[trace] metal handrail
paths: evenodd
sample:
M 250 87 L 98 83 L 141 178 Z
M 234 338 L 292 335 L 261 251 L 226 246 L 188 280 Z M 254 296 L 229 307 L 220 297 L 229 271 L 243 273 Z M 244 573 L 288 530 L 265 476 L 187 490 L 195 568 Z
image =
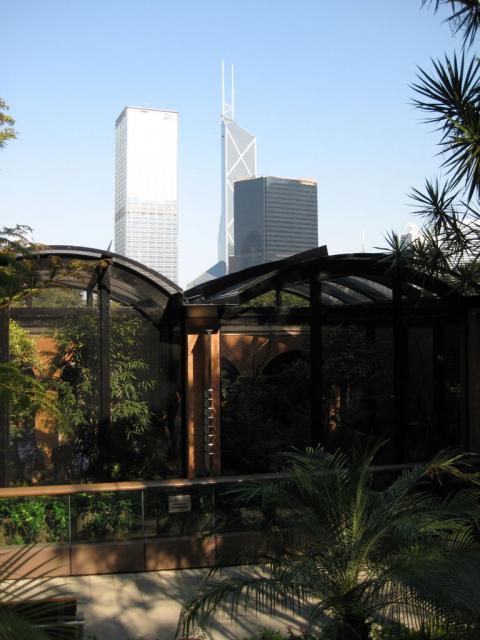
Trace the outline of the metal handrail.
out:
M 149 481 L 133 481 L 52 485 L 41 485 L 14 487 L 6 487 L 0 488 L 0 498 L 70 495 L 81 493 L 127 492 L 147 490 L 157 488 L 186 488 L 190 487 L 220 485 L 273 480 L 286 478 L 290 475 L 285 472 L 280 473 L 270 473 L 206 477 L 191 479 L 180 478 Z M 376 473 L 401 471 L 423 463 L 412 463 L 385 465 L 372 465 L 371 470 Z

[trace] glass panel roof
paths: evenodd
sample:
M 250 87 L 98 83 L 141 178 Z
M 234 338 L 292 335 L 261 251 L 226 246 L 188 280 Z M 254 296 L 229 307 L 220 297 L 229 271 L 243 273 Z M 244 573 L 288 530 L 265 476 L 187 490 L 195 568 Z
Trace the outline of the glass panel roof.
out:
M 97 286 L 97 269 L 110 268 L 110 293 L 112 300 L 135 307 L 145 315 L 157 318 L 162 315 L 170 298 L 181 293 L 181 289 L 162 275 L 135 261 L 111 252 L 82 247 L 64 246 L 54 246 L 36 251 L 36 259 L 32 264 L 35 286 L 56 285 L 87 290 L 95 290 Z

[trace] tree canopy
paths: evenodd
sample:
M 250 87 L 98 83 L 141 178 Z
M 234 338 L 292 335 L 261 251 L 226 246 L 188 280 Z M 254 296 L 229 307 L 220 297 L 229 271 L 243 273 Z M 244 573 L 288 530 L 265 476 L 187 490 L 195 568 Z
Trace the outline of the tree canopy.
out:
M 5 147 L 8 141 L 17 137 L 17 132 L 14 128 L 15 121 L 12 116 L 7 113 L 9 107 L 4 100 L 0 97 L 0 148 Z

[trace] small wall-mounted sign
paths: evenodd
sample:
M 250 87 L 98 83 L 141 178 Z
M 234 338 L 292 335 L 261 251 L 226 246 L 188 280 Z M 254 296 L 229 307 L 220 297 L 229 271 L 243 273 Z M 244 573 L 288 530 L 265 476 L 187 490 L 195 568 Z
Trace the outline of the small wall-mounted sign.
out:
M 169 513 L 191 512 L 191 495 L 187 494 L 188 495 L 173 495 L 168 497 L 168 509 Z

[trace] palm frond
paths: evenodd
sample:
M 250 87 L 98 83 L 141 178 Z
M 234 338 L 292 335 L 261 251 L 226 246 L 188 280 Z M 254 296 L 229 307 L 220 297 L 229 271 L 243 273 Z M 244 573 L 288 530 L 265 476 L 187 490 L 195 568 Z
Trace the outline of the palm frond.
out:
M 406 243 L 395 231 L 391 231 L 386 234 L 385 238 L 387 245 L 386 247 L 374 247 L 387 255 L 379 261 L 388 264 L 388 269 L 393 273 L 398 273 L 409 267 L 411 263 L 411 243 Z
M 343 638 L 353 638 L 360 628 L 367 629 L 373 616 L 379 616 L 385 625 L 401 620 L 408 626 L 422 625 L 433 633 L 441 625 L 455 633 L 468 629 L 475 611 L 480 609 L 480 544 L 473 529 L 480 517 L 480 494 L 478 486 L 469 474 L 463 454 L 455 452 L 441 452 L 427 465 L 417 465 L 401 473 L 388 487 L 377 489 L 372 481 L 371 462 L 380 445 L 374 445 L 347 457 L 343 454 L 330 454 L 319 447 L 302 452 L 293 450 L 283 456 L 286 476 L 276 483 L 244 490 L 243 500 L 250 490 L 256 501 L 272 500 L 272 507 L 288 513 L 279 523 L 275 517 L 266 520 L 262 538 L 271 542 L 263 556 L 263 569 L 248 575 L 220 580 L 209 580 L 199 594 L 186 604 L 179 623 L 179 633 L 189 632 L 198 624 L 205 625 L 223 609 L 230 618 L 236 619 L 243 606 L 274 613 L 279 607 L 306 614 L 312 629 L 321 630 L 327 617 Z M 438 491 L 438 485 L 448 476 L 461 480 L 461 485 L 453 494 Z M 475 597 L 469 595 L 474 589 Z
M 433 4 L 435 13 L 439 10 L 440 6 L 445 5 L 450 6 L 452 13 L 443 21 L 449 23 L 454 34 L 461 33 L 463 38 L 463 42 L 464 46 L 469 46 L 473 43 L 480 25 L 480 6 L 477 0 L 422 0 L 422 7 Z
M 211 617 L 221 609 L 223 614 L 230 620 L 237 620 L 240 608 L 246 610 L 252 603 L 256 611 L 264 611 L 272 615 L 280 608 L 291 608 L 291 603 L 295 603 L 295 611 L 300 612 L 307 604 L 306 595 L 301 584 L 289 580 L 288 574 L 283 576 L 278 572 L 275 576 L 251 575 L 227 578 L 220 580 L 210 579 L 194 598 L 187 602 L 182 610 L 179 620 L 176 637 L 187 636 L 198 627 L 202 628 L 209 624 Z
M 52 586 L 52 579 L 46 575 L 46 566 L 50 561 L 38 561 L 40 551 L 33 544 L 17 548 L 13 553 L 5 551 L 0 556 L 0 640 L 46 640 L 52 637 L 60 639 L 71 637 L 71 629 L 61 627 L 58 623 L 58 605 L 52 599 L 54 592 Z M 26 563 L 35 565 L 35 571 L 38 577 L 33 578 L 25 577 L 18 580 L 17 576 L 23 572 Z M 45 632 L 46 627 L 50 629 L 50 633 Z
M 455 205 L 459 194 L 459 190 L 455 188 L 455 184 L 450 180 L 441 185 L 437 177 L 434 181 L 426 179 L 425 183 L 424 192 L 413 187 L 410 197 L 414 202 L 413 206 L 418 207 L 413 213 L 422 217 L 427 227 L 431 228 L 438 232 L 445 230 L 449 231 L 456 228 L 456 223 L 457 213 Z
M 434 72 L 428 73 L 419 67 L 417 75 L 417 82 L 412 84 L 412 88 L 420 97 L 412 102 L 414 106 L 428 114 L 427 122 L 435 123 L 441 132 L 440 153 L 444 155 L 443 166 L 451 176 L 451 186 L 456 187 L 463 184 L 468 202 L 475 192 L 479 193 L 480 185 L 480 61 L 475 56 L 468 62 L 463 53 L 459 61 L 455 54 L 452 61 L 446 56 L 444 62 L 432 60 Z

